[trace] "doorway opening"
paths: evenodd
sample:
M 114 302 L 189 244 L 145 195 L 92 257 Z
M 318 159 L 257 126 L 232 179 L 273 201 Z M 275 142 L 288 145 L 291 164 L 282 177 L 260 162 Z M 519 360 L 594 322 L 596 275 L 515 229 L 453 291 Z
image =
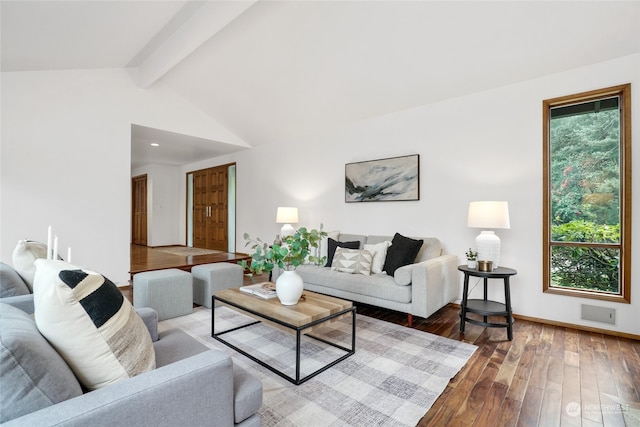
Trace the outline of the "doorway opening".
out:
M 233 163 L 187 173 L 187 204 L 186 208 L 187 230 L 187 246 L 199 248 L 218 250 L 226 252 L 235 252 L 236 216 L 236 164 Z

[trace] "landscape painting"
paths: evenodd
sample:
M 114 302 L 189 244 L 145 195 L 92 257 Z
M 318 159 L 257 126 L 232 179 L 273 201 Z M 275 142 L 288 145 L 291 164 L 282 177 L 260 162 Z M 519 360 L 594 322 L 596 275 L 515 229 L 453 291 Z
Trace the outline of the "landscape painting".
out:
M 345 202 L 401 201 L 419 200 L 419 154 L 406 156 L 345 164 Z

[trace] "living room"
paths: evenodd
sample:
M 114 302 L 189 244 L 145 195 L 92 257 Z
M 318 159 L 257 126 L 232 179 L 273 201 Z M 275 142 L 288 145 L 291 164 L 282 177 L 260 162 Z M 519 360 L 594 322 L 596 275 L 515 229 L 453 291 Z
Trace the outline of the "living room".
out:
M 2 259 L 7 259 L 20 237 L 45 241 L 47 227 L 52 224 L 62 247 L 72 247 L 74 260 L 103 272 L 118 284 L 128 280 L 130 226 L 131 126 L 136 124 L 223 142 L 245 149 L 237 152 L 174 168 L 177 179 L 193 170 L 229 163 L 237 164 L 237 211 L 236 246 L 242 249 L 244 232 L 271 240 L 280 229 L 274 220 L 277 206 L 298 206 L 301 225 L 358 233 L 431 235 L 440 238 L 447 252 L 463 257 L 478 231 L 466 227 L 467 204 L 473 200 L 508 200 L 512 227 L 499 233 L 503 244 L 502 263 L 519 271 L 512 304 L 517 314 L 587 327 L 595 324 L 579 319 L 581 299 L 542 293 L 542 127 L 541 104 L 544 99 L 627 83 L 636 84 L 639 75 L 637 29 L 616 21 L 611 24 L 629 46 L 606 46 L 607 53 L 594 63 L 576 66 L 565 60 L 566 70 L 538 76 L 532 69 L 531 78 L 487 83 L 472 93 L 445 93 L 430 103 L 370 117 L 363 117 L 309 134 L 304 130 L 278 135 L 289 128 L 280 125 L 267 142 L 257 134 L 243 140 L 161 82 L 144 90 L 135 85 L 128 69 L 92 69 L 2 72 Z M 420 154 L 420 201 L 392 203 L 344 203 L 344 164 L 411 154 Z M 640 334 L 635 317 L 640 305 L 634 297 L 630 304 L 599 303 L 617 310 L 617 324 L 606 328 L 619 333 Z M 177 180 L 174 191 L 179 191 L 178 206 L 153 206 L 174 216 L 176 241 L 158 244 L 185 244 L 185 185 Z M 620 17 L 638 13 L 633 2 L 606 7 L 621 8 Z M 290 121 L 293 128 L 303 128 L 305 123 L 299 116 Z M 632 266 L 632 284 L 636 285 L 637 267 Z M 637 253 L 637 238 L 633 238 L 632 253 Z M 640 185 L 632 186 L 635 196 Z
M 640 338 L 638 265 L 631 265 L 631 303 L 625 304 L 543 293 L 543 148 L 542 100 L 629 83 L 640 88 L 640 11 L 639 2 L 454 2 L 455 7 L 436 2 L 414 2 L 415 9 L 392 15 L 400 21 L 421 12 L 428 25 L 437 25 L 433 16 L 460 17 L 453 32 L 438 35 L 449 50 L 443 52 L 430 42 L 432 33 L 397 34 L 382 25 L 371 43 L 358 41 L 356 34 L 372 35 L 387 11 L 367 2 L 358 2 L 342 13 L 339 2 L 324 10 L 325 2 L 309 2 L 306 14 L 296 2 L 251 5 L 204 45 L 210 54 L 188 56 L 160 79 L 145 87 L 138 85 L 140 68 L 124 65 L 41 67 L 7 69 L 14 39 L 4 21 L 13 2 L 2 2 L 3 33 L 0 258 L 8 261 L 18 239 L 47 240 L 47 227 L 52 224 L 64 254 L 71 246 L 74 262 L 99 271 L 120 285 L 128 282 L 131 229 L 132 125 L 211 140 L 227 153 L 182 165 L 152 165 L 159 177 L 175 176 L 171 207 L 163 202 L 153 206 L 155 215 L 165 214 L 172 225 L 169 240 L 159 238 L 157 245 L 186 244 L 186 173 L 235 162 L 237 177 L 236 249 L 243 250 L 243 233 L 273 240 L 281 225 L 274 222 L 277 206 L 297 206 L 301 225 L 361 234 L 434 236 L 441 240 L 447 253 L 460 256 L 460 265 L 479 230 L 466 227 L 468 203 L 475 200 L 508 200 L 512 227 L 498 232 L 502 242 L 501 264 L 517 269 L 511 294 L 514 313 L 533 319 L 606 331 L 624 336 Z M 344 203 L 345 163 L 420 154 L 420 200 L 383 203 Z M 193 93 L 198 88 L 187 81 L 214 58 L 245 67 L 249 61 L 259 70 L 234 69 L 216 72 L 212 79 L 237 75 L 231 81 L 210 86 L 218 89 L 221 100 L 214 102 L 212 92 Z M 319 42 L 331 18 L 355 26 L 359 12 L 372 22 L 351 30 L 353 47 L 331 56 L 332 49 Z M 274 45 L 287 39 L 291 44 L 263 55 L 250 44 L 291 18 L 304 16 L 318 33 L 274 31 Z M 585 302 L 616 310 L 616 324 L 610 325 L 581 319 L 580 306 Z M 281 50 L 303 51 L 293 40 L 309 42 L 322 58 L 286 56 Z M 632 129 L 640 129 L 639 90 L 632 90 Z M 333 74 L 344 62 L 356 70 L 341 81 Z M 632 228 L 632 255 L 640 254 L 640 228 Z M 640 176 L 632 174 L 632 200 L 639 200 Z M 351 55 L 377 44 L 379 52 L 361 57 Z M 385 70 L 371 75 L 357 66 L 358 62 Z M 422 82 L 408 67 L 432 71 Z M 340 46 L 346 33 L 342 26 L 331 42 Z M 632 151 L 632 164 L 638 165 L 640 152 Z M 244 84 L 246 92 L 227 93 L 225 83 L 231 92 Z M 640 210 L 634 209 L 631 220 L 640 222 Z M 555 37 L 542 37 L 545 33 L 558 31 Z M 244 46 L 248 52 L 228 52 Z M 250 61 L 237 59 L 250 52 Z M 419 18 L 408 27 L 419 28 Z

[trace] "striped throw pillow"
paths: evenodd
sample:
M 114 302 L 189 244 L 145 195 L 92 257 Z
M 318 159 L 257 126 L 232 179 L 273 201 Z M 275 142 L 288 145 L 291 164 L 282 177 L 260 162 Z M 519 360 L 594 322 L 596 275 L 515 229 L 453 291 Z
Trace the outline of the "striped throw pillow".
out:
M 40 259 L 35 262 L 34 299 L 36 324 L 42 335 L 47 338 L 72 369 L 80 382 L 89 390 L 94 390 L 148 371 L 155 368 L 155 355 L 150 335 L 142 320 L 119 290 L 116 285 L 100 274 L 82 269 L 62 261 Z

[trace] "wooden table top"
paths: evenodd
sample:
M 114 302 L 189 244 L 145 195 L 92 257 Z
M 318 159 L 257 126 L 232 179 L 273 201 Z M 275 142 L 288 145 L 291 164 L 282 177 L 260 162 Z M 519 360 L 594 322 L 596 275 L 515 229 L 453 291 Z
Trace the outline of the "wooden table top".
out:
M 249 294 L 240 291 L 239 288 L 219 290 L 215 294 L 216 298 L 227 301 L 260 314 L 267 316 L 285 323 L 294 327 L 301 327 L 310 323 L 327 317 L 333 314 L 352 308 L 353 306 L 352 302 L 333 297 L 320 294 L 305 290 L 301 299 L 296 305 L 288 306 L 282 305 L 278 298 L 265 299 Z

